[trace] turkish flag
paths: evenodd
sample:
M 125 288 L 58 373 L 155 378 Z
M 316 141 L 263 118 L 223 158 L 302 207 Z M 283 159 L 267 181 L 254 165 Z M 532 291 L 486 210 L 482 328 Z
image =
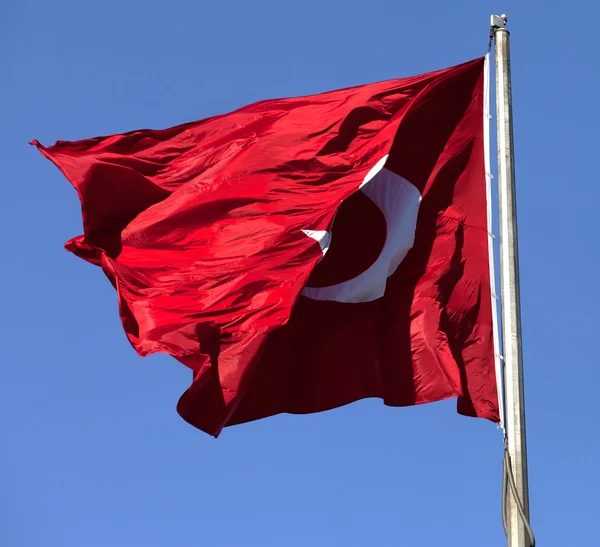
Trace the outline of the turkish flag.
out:
M 258 102 L 231 113 L 163 130 L 144 130 L 45 147 L 34 141 L 44 155 L 55 163 L 78 192 L 82 205 L 84 234 L 69 241 L 66 249 L 102 268 L 117 290 L 122 323 L 130 342 L 141 356 L 164 351 L 194 370 L 194 381 L 178 402 L 178 411 L 186 421 L 216 437 L 225 426 L 284 412 L 309 413 L 333 408 L 367 397 L 380 397 L 387 405 L 402 406 L 458 397 L 458 412 L 499 421 L 494 364 L 483 138 L 483 58 L 454 67 L 415 77 L 387 81 L 305 97 Z

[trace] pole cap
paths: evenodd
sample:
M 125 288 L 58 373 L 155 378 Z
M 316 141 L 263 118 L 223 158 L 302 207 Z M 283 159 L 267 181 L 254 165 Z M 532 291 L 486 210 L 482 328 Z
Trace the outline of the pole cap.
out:
M 508 19 L 506 14 L 501 14 L 503 15 L 491 15 L 490 22 L 492 28 L 500 29 L 505 27 L 507 23 Z

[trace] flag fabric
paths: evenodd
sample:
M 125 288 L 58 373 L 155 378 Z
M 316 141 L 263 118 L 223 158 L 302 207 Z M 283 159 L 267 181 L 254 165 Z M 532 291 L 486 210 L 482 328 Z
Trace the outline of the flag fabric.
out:
M 101 268 L 117 289 L 121 321 L 130 342 L 139 354 L 168 353 L 193 370 L 193 382 L 178 403 L 178 411 L 187 422 L 216 437 L 224 427 L 281 413 L 310 413 L 334 408 L 368 397 L 378 397 L 391 406 L 413 405 L 457 397 L 459 413 L 499 421 L 492 329 L 483 135 L 484 58 L 440 71 L 298 98 L 262 101 L 227 114 L 163 130 L 143 130 L 45 147 L 34 141 L 44 156 L 54 162 L 77 191 L 82 204 L 83 234 L 66 243 L 67 250 Z

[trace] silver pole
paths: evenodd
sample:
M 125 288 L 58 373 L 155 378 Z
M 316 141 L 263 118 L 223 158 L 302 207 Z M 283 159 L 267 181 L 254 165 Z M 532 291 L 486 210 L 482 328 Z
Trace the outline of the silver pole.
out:
M 495 29 L 495 58 L 497 125 L 498 165 L 501 285 L 501 305 L 503 340 L 505 405 L 506 409 L 506 437 L 511 466 L 517 493 L 522 505 L 525 519 L 529 522 L 528 481 L 521 332 L 519 274 L 513 129 L 509 37 L 510 33 L 504 28 L 506 17 L 492 16 L 492 25 Z M 509 490 L 507 533 L 509 547 L 530 547 L 530 542 L 524 520 L 518 511 L 518 503 L 513 492 Z

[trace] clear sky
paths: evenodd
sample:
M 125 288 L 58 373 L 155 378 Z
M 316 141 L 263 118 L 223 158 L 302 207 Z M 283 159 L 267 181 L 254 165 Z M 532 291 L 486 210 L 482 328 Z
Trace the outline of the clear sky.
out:
M 457 416 L 454 401 L 413 408 L 387 408 L 375 399 L 311 416 L 282 416 L 228 429 L 217 441 L 186 424 L 175 412 L 176 401 L 190 381 L 189 371 L 167 356 L 138 357 L 126 340 L 119 321 L 114 291 L 100 270 L 63 251 L 63 242 L 81 232 L 80 203 L 66 179 L 27 142 L 35 137 L 45 144 L 143 128 L 162 128 L 228 111 L 258 99 L 305 94 L 434 70 L 478 57 L 486 52 L 490 13 L 507 12 L 512 33 L 513 77 L 532 524 L 541 547 L 597 545 L 600 478 L 597 406 L 600 379 L 598 258 L 598 44 L 593 25 L 600 17 L 598 2 L 460 0 L 455 3 L 339 0 L 163 1 L 6 0 L 0 25 L 2 204 L 0 408 L 3 440 L 0 455 L 0 544 L 7 547 L 176 547 L 187 545 L 229 547 L 433 546 L 492 547 L 505 545 L 500 516 L 501 434 L 491 422 Z

